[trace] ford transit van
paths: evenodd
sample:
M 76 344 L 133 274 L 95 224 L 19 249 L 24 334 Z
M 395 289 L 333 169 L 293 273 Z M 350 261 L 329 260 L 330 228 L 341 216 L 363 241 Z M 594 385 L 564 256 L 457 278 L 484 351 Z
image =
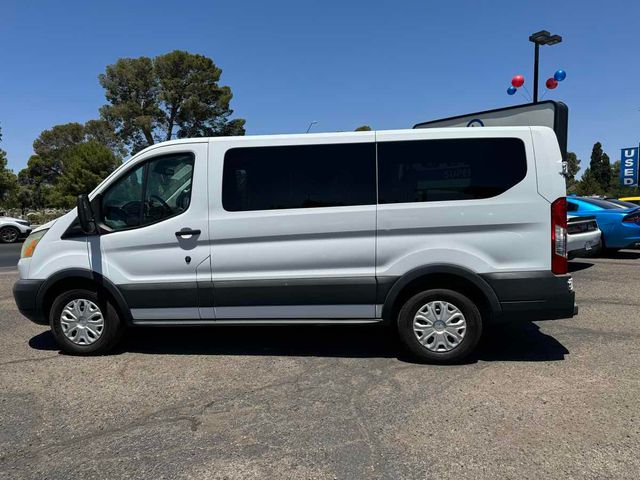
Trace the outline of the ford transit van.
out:
M 380 323 L 396 328 L 405 347 L 419 359 L 440 364 L 460 361 L 475 349 L 484 325 L 493 322 L 566 318 L 575 315 L 573 283 L 567 272 L 566 207 L 562 157 L 554 131 L 545 127 L 495 127 L 184 139 L 153 145 L 132 157 L 88 195 L 78 197 L 78 209 L 34 230 L 23 245 L 19 265 L 20 279 L 13 288 L 19 310 L 32 321 L 49 325 L 62 350 L 76 354 L 100 354 L 114 346 L 128 326 L 205 325 L 357 324 Z

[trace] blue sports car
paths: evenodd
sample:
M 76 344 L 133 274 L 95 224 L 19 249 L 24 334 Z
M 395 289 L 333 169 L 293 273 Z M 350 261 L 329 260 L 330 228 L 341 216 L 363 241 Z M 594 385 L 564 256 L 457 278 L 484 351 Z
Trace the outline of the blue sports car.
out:
M 602 232 L 602 243 L 603 249 L 614 250 L 633 247 L 640 242 L 640 207 L 630 208 L 624 208 L 620 205 L 596 198 L 591 198 L 572 196 L 567 196 L 567 210 L 570 215 L 584 216 L 588 215 L 595 216 L 599 227 Z

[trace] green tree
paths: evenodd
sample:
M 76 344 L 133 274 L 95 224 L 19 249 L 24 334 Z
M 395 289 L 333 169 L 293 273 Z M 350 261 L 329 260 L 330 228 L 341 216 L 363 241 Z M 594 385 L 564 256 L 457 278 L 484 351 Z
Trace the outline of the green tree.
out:
M 566 186 L 568 193 L 576 193 L 577 186 L 578 182 L 575 177 L 579 171 L 581 167 L 580 166 L 581 161 L 574 152 L 567 152 L 567 174 L 565 178 Z
M 603 150 L 600 142 L 596 142 L 593 147 L 591 155 L 590 169 L 595 180 L 600 187 L 600 190 L 607 190 L 610 185 L 612 172 L 611 171 L 611 165 L 609 157 Z
M 34 193 L 32 189 L 26 186 L 18 185 L 18 186 L 8 203 L 12 208 L 20 208 L 22 216 L 26 215 L 27 211 L 35 206 L 33 199 Z
M 76 122 L 58 125 L 42 132 L 33 144 L 34 154 L 29 158 L 26 168 L 19 172 L 17 183 L 22 187 L 19 192 L 20 198 L 14 198 L 12 203 L 18 205 L 22 208 L 69 207 L 73 205 L 75 195 L 89 192 L 122 161 L 121 157 L 126 151 L 110 124 L 104 120 L 92 120 L 83 125 Z
M 114 126 L 119 136 L 130 149 L 134 153 L 159 141 L 170 140 L 174 135 L 179 138 L 205 136 L 244 135 L 244 119 L 229 119 L 233 112 L 230 108 L 232 94 L 229 86 L 219 86 L 218 82 L 222 72 L 211 59 L 204 56 L 177 50 L 151 59 L 147 57 L 119 59 L 115 64 L 107 66 L 105 73 L 99 76 L 99 80 L 105 91 L 106 98 L 109 103 L 100 109 L 101 117 Z
M 28 161 L 27 168 L 28 174 L 34 178 L 43 182 L 51 184 L 54 183 L 56 178 L 62 174 L 64 168 L 62 164 L 61 155 L 65 150 L 75 145 L 84 141 L 84 129 L 82 124 L 74 122 L 55 126 L 48 130 L 43 131 L 33 143 L 33 148 L 35 155 L 31 156 Z
M 49 202 L 49 198 L 52 187 L 40 173 L 41 159 L 38 155 L 32 155 L 27 162 L 27 167 L 21 170 L 18 174 L 18 193 L 21 198 L 14 198 L 12 203 L 22 209 L 30 208 L 41 209 L 47 206 L 59 206 Z
M 57 205 L 69 208 L 75 204 L 77 195 L 90 192 L 108 175 L 121 164 L 121 160 L 107 147 L 95 141 L 89 141 L 71 147 L 64 152 L 62 159 L 64 171 L 57 180 L 51 194 L 52 201 Z
M 615 161 L 611 167 L 611 176 L 610 185 L 607 192 L 607 196 L 617 198 L 628 196 L 640 196 L 640 189 L 636 186 L 632 187 L 628 186 L 624 186 L 620 184 L 620 175 L 621 161 Z
M 116 134 L 114 126 L 104 119 L 100 119 L 96 120 L 90 120 L 84 124 L 85 141 L 94 141 L 110 149 L 115 156 L 122 159 L 127 156 L 127 149 L 117 134 Z
M 567 152 L 567 162 L 568 172 L 567 179 L 571 181 L 575 180 L 575 177 L 581 168 L 580 163 L 581 165 L 581 160 L 577 158 L 577 155 L 573 152 Z
M 580 195 L 588 196 L 595 195 L 600 195 L 604 194 L 604 190 L 598 181 L 591 168 L 587 168 L 584 172 L 580 181 L 576 187 L 576 193 Z
M 17 179 L 15 174 L 11 170 L 7 168 L 8 161 L 6 152 L 2 149 L 0 149 L 0 203 L 4 205 L 6 204 L 8 200 L 17 188 Z M 2 133 L 0 129 L 0 143 L 2 140 Z
M 360 126 L 355 129 L 355 131 L 372 131 L 372 128 L 368 125 L 365 124 L 365 125 Z
M 121 158 L 126 152 L 122 143 L 116 135 L 112 127 L 104 120 L 90 120 L 85 125 L 75 122 L 58 125 L 42 132 L 33 144 L 34 155 L 28 161 L 28 174 L 45 183 L 51 185 L 55 183 L 57 178 L 64 173 L 64 160 L 67 150 L 80 144 L 88 142 L 95 142 L 103 145 L 112 151 L 115 156 Z
M 84 126 L 76 121 L 71 123 L 56 125 L 50 129 L 42 131 L 38 137 L 33 143 L 33 149 L 35 154 L 42 157 L 53 154 L 70 146 L 72 146 L 84 141 Z

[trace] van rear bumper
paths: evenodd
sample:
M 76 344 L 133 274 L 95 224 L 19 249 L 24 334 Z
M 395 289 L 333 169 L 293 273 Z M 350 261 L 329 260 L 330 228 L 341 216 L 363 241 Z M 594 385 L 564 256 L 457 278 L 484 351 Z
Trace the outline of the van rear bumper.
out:
M 501 321 L 524 320 L 534 321 L 570 318 L 577 314 L 578 309 L 575 303 L 575 295 L 571 274 L 555 275 L 548 271 L 534 271 L 532 272 L 509 272 L 484 274 L 480 276 L 492 287 L 501 305 L 502 311 L 495 320 Z
M 39 324 L 47 324 L 47 320 L 42 315 L 37 306 L 37 295 L 40 288 L 44 282 L 44 280 L 34 280 L 23 279 L 16 281 L 13 287 L 13 293 L 16 304 L 20 313 L 32 321 Z

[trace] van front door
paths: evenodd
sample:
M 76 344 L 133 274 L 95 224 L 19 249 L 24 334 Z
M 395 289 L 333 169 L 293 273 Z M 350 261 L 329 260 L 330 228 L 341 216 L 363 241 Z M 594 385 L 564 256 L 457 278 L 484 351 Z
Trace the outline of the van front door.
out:
M 153 321 L 164 322 L 200 319 L 200 308 L 213 310 L 208 240 L 207 171 L 207 142 L 195 142 L 164 146 L 148 151 L 137 159 L 101 192 L 100 224 L 103 234 L 90 238 L 90 256 L 93 269 L 104 275 L 118 287 L 130 308 L 134 321 Z

